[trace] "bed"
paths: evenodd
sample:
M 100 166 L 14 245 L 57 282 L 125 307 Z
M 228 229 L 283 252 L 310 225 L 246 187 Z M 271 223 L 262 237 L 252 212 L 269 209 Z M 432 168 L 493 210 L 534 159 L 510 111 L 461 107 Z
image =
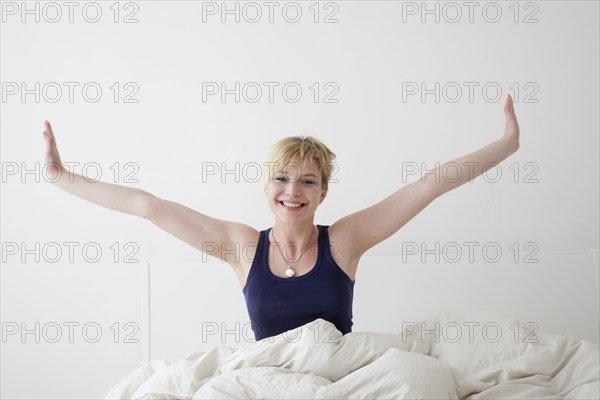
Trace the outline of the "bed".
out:
M 145 364 L 118 383 L 107 395 L 106 399 L 227 399 L 246 398 L 301 399 L 360 398 L 431 399 L 522 399 L 526 398 L 549 399 L 600 399 L 599 345 L 573 336 L 537 333 L 534 328 L 506 315 L 456 314 L 447 313 L 407 325 L 405 330 L 397 334 L 366 332 L 353 332 L 343 335 L 329 321 L 318 319 L 297 329 L 241 347 L 216 346 L 210 350 L 195 352 L 180 360 L 155 360 Z
M 111 388 L 105 399 L 120 399 L 351 398 L 442 399 L 600 399 L 600 352 L 597 340 L 598 328 L 598 254 L 594 252 L 538 253 L 539 263 L 525 266 L 506 261 L 483 267 L 480 262 L 449 267 L 439 263 L 398 266 L 398 258 L 366 257 L 361 262 L 355 290 L 355 330 L 343 336 L 329 321 L 319 319 L 293 330 L 256 342 L 240 337 L 214 335 L 199 341 L 199 332 L 190 321 L 215 321 L 215 315 L 197 315 L 190 319 L 190 312 L 175 313 L 166 304 L 186 303 L 183 310 L 212 298 L 214 303 L 205 312 L 218 312 L 222 321 L 244 321 L 243 299 L 239 293 L 240 307 L 214 302 L 215 286 L 224 297 L 233 296 L 240 289 L 229 284 L 233 274 L 220 266 L 203 270 L 196 265 L 153 264 L 147 270 L 148 328 L 146 362 Z M 411 275 L 417 282 L 410 293 L 408 283 L 397 284 L 394 291 L 379 290 L 378 296 L 365 295 L 388 284 L 394 274 Z M 424 290 L 430 294 L 418 302 L 397 302 Z M 386 312 L 373 312 L 373 307 L 379 304 Z M 379 278 L 383 272 L 388 278 L 383 284 Z M 459 311 L 430 312 L 436 309 Z M 419 313 L 428 317 L 415 318 Z M 486 285 L 473 283 L 487 281 Z

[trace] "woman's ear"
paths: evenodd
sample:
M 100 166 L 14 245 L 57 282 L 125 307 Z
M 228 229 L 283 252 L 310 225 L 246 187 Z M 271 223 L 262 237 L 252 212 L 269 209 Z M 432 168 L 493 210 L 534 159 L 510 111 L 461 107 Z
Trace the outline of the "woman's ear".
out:
M 326 197 L 328 193 L 328 190 L 326 190 L 322 192 L 320 201 L 319 202 L 320 205 Z

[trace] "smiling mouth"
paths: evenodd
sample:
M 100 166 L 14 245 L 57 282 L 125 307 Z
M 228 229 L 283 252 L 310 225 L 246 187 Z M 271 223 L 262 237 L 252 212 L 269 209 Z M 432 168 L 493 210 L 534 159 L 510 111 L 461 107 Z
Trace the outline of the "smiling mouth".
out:
M 305 203 L 301 203 L 302 205 L 298 207 L 289 207 L 284 204 L 283 201 L 279 201 L 280 204 L 284 207 L 290 209 L 299 209 L 304 207 L 305 205 Z

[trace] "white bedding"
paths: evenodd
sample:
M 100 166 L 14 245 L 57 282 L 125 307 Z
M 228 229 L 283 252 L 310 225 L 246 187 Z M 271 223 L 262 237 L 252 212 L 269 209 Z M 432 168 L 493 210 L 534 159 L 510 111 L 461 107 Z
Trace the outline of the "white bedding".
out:
M 110 390 L 105 399 L 162 399 L 309 398 L 318 399 L 343 398 L 448 399 L 525 399 L 600 399 L 600 351 L 598 345 L 572 336 L 536 333 L 516 319 L 500 314 L 467 314 L 447 313 L 406 325 L 400 334 L 353 332 L 343 335 L 328 321 L 318 319 L 297 329 L 239 348 L 219 346 L 205 352 L 195 352 L 181 360 L 161 360 L 148 362 L 130 374 Z

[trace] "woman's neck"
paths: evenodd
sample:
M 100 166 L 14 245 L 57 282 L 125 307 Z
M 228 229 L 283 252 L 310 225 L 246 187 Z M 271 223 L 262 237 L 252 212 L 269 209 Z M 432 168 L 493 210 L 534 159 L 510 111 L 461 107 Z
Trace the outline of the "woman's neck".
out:
M 312 243 L 317 235 L 317 229 L 311 220 L 306 223 L 298 224 L 275 224 L 272 230 L 272 235 L 281 248 L 288 247 L 291 254 L 296 252 L 291 249 L 303 249 L 309 245 L 309 239 Z

